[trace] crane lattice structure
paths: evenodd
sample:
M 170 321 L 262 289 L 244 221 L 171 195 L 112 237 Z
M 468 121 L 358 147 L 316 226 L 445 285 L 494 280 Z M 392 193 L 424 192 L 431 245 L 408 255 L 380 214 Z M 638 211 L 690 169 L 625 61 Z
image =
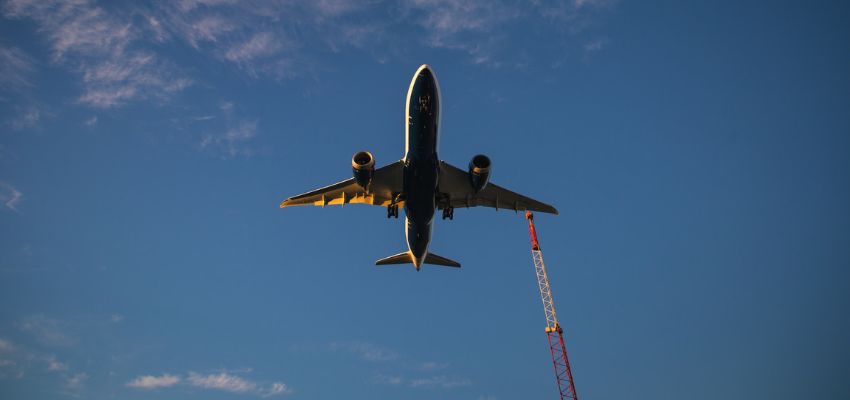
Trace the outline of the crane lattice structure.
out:
M 536 230 L 533 221 L 533 214 L 529 211 L 525 213 L 529 224 L 529 232 L 532 248 L 532 256 L 547 323 L 546 332 L 554 367 L 556 380 L 561 400 L 567 399 L 578 400 L 563 337 L 563 330 L 558 323 L 550 287 L 543 260 L 543 256 L 537 238 Z

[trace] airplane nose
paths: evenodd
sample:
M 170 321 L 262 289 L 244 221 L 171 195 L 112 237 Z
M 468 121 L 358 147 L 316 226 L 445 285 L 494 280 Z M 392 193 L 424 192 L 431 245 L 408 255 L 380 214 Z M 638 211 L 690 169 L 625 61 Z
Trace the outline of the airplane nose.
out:
M 420 68 L 422 69 L 419 72 L 419 77 L 420 77 L 429 81 L 433 81 L 434 77 L 434 75 L 432 71 L 428 65 L 427 64 L 423 64 Z

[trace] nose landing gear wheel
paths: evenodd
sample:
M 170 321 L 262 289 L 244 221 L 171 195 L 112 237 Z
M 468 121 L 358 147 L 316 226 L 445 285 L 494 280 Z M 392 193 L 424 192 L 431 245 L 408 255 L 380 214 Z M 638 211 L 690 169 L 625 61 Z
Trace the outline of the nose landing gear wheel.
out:
M 444 220 L 448 218 L 449 220 L 453 220 L 453 207 L 447 207 L 443 209 L 442 215 L 442 219 Z
M 398 218 L 398 205 L 392 204 L 394 205 L 389 205 L 387 208 L 387 218 Z

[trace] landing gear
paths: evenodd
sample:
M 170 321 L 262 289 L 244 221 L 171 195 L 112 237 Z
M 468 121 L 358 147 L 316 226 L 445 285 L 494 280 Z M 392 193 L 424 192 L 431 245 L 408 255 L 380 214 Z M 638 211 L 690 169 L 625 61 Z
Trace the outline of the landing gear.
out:
M 448 218 L 449 220 L 453 220 L 453 207 L 447 207 L 442 210 L 442 219 L 444 220 Z
M 398 205 L 396 204 L 392 204 L 388 206 L 387 207 L 387 218 L 393 218 L 393 217 L 397 219 L 399 214 L 398 213 Z

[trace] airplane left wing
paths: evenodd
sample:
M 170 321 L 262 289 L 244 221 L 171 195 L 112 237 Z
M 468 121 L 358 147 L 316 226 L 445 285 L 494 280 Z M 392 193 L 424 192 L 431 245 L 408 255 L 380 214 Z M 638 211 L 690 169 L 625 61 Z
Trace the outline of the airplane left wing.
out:
M 312 205 L 316 206 L 354 204 L 360 203 L 369 205 L 388 206 L 393 203 L 394 198 L 403 191 L 403 162 L 401 160 L 375 170 L 368 192 L 358 184 L 353 178 L 309 192 L 286 199 L 280 204 L 280 208 L 302 205 Z M 394 203 L 403 206 L 403 201 L 398 201 Z
M 460 208 L 480 206 L 519 211 L 534 211 L 557 214 L 557 210 L 552 206 L 503 188 L 492 183 L 488 183 L 482 190 L 475 192 L 470 183 L 470 178 L 468 172 L 441 161 L 440 166 L 440 175 L 438 187 L 440 191 L 445 197 L 437 199 L 438 207 L 443 208 L 449 207 Z

